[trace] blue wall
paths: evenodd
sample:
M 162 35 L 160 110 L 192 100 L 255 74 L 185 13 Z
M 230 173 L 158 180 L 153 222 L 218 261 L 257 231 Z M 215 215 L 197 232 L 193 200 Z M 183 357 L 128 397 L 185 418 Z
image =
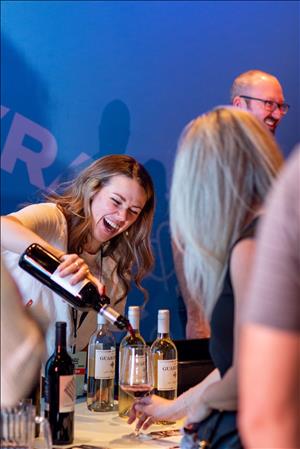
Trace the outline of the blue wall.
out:
M 142 321 L 142 331 L 148 340 L 154 337 L 156 326 L 156 310 L 168 306 L 172 311 L 172 333 L 174 338 L 182 338 L 184 334 L 184 311 L 179 295 L 171 254 L 168 223 L 168 195 L 175 149 L 178 137 L 185 124 L 194 117 L 218 104 L 228 103 L 231 83 L 237 74 L 253 68 L 258 68 L 275 74 L 281 81 L 291 109 L 280 125 L 277 136 L 285 154 L 289 153 L 299 138 L 300 109 L 299 76 L 299 1 L 155 1 L 110 1 L 1 1 L 2 34 L 1 39 L 1 137 L 2 213 L 7 213 L 17 208 L 19 204 L 36 200 L 39 190 L 51 186 L 71 172 L 70 166 L 83 167 L 92 159 L 108 153 L 130 153 L 146 166 L 154 178 L 158 201 L 152 240 L 156 255 L 155 271 L 146 279 L 145 286 L 150 290 L 150 300 Z M 130 294 L 129 303 L 141 303 L 142 297 L 135 291 Z

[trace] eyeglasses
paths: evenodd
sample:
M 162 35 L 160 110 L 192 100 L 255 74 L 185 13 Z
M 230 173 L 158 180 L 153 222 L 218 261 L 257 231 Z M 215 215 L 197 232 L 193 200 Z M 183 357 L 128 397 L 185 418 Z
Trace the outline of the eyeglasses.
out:
M 270 112 L 276 111 L 277 107 L 284 116 L 288 111 L 290 107 L 290 105 L 286 103 L 278 103 L 274 101 L 270 100 L 266 100 L 249 96 L 243 95 L 238 96 L 241 98 L 258 101 L 262 102 L 264 105 L 264 109 Z

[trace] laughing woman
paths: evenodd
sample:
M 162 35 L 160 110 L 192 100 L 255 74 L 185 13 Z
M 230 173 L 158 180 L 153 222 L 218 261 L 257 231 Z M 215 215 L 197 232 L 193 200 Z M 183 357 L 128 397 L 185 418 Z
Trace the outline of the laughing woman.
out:
M 91 311 L 82 323 L 78 314 L 56 294 L 19 268 L 18 260 L 22 252 L 32 243 L 39 243 L 55 255 L 61 260 L 60 270 L 61 276 L 72 274 L 72 283 L 76 284 L 87 276 L 95 283 L 102 294 L 104 286 L 114 308 L 123 314 L 130 283 L 132 280 L 147 298 L 147 294 L 141 285 L 142 280 L 152 267 L 153 259 L 150 242 L 150 236 L 154 211 L 154 192 L 152 180 L 143 166 L 130 156 L 120 155 L 110 155 L 97 160 L 82 172 L 75 180 L 68 184 L 62 194 L 49 194 L 45 203 L 30 205 L 16 212 L 1 218 L 2 255 L 10 272 L 18 285 L 25 302 L 31 299 L 33 312 L 44 317 L 45 323 L 49 324 L 47 335 L 48 356 L 54 349 L 55 322 L 60 320 L 67 321 L 67 340 L 69 348 L 74 345 L 79 350 L 86 346 L 90 336 L 96 326 L 96 313 Z

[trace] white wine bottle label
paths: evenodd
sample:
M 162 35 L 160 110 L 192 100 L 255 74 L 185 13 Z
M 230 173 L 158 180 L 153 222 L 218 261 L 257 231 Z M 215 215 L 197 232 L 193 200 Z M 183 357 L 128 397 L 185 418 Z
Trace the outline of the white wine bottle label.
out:
M 72 278 L 74 274 L 68 275 L 67 276 L 62 278 L 59 273 L 57 269 L 50 277 L 54 282 L 62 287 L 66 290 L 68 291 L 75 296 L 79 293 L 79 291 L 90 281 L 86 279 L 80 282 L 75 285 L 71 285 L 70 283 L 70 279 Z
M 75 403 L 76 392 L 75 377 L 74 375 L 59 376 L 59 413 L 65 413 L 74 411 Z
M 115 366 L 116 352 L 114 349 L 110 350 L 98 350 L 98 348 L 95 352 L 95 379 L 114 379 L 115 375 Z
M 173 359 L 171 360 L 157 360 L 157 389 L 162 391 L 171 390 L 177 389 L 177 359 Z

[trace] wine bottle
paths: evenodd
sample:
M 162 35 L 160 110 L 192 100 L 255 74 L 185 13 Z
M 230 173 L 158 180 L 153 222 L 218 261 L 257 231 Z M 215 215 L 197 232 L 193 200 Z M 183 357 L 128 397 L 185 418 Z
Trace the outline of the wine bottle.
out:
M 169 310 L 158 310 L 158 332 L 157 339 L 152 343 L 151 350 L 153 358 L 155 382 L 155 388 L 154 393 L 166 399 L 175 399 L 177 395 L 177 387 L 178 359 L 176 346 L 171 339 L 169 334 L 170 318 Z
M 104 316 L 99 313 L 97 317 L 97 329 L 90 339 L 88 349 L 88 373 L 87 396 L 87 406 L 89 410 L 97 412 L 104 412 L 113 410 L 114 404 L 114 384 L 115 372 L 116 350 L 116 342 L 112 332 L 108 329 L 108 324 Z
M 74 367 L 72 360 L 66 349 L 66 322 L 56 322 L 56 337 L 55 350 L 53 354 L 48 360 L 45 367 L 45 416 L 49 422 L 52 434 L 53 444 L 59 445 L 72 444 L 74 435 L 74 413 L 76 390 L 75 384 Z
M 38 244 L 34 243 L 28 247 L 19 259 L 19 266 L 59 295 L 73 307 L 79 310 L 84 311 L 94 310 L 104 315 L 106 319 L 121 330 L 125 329 L 130 330 L 129 322 L 126 317 L 122 316 L 109 305 L 110 301 L 108 297 L 104 295 L 100 295 L 95 284 L 88 279 L 83 280 L 75 285 L 71 285 L 69 280 L 72 275 L 62 278 L 56 270 L 61 262 L 57 257 Z
M 121 366 L 122 360 L 122 349 L 127 346 L 136 345 L 146 345 L 145 341 L 141 335 L 139 330 L 140 324 L 140 310 L 139 306 L 130 306 L 128 310 L 128 318 L 134 332 L 134 334 L 128 332 L 122 340 L 120 344 L 119 353 L 119 375 L 120 373 Z M 127 417 L 130 409 L 134 401 L 134 398 L 123 390 L 119 384 L 118 391 L 118 412 L 120 417 Z

